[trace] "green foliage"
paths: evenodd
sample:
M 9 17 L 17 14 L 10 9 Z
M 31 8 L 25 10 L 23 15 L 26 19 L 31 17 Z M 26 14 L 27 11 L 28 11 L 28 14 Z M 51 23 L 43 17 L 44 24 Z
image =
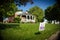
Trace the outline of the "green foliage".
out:
M 13 0 L 15 1 L 17 5 L 21 6 L 22 5 L 26 6 L 26 5 L 29 1 L 32 5 L 33 4 L 33 0 Z M 18 3 L 17 4 L 17 2 L 18 2 Z
M 30 8 L 28 12 L 36 16 L 38 22 L 42 21 L 40 20 L 43 19 L 43 14 L 44 16 L 43 11 L 43 10 L 37 6 L 33 6 L 35 7 Z
M 11 4 L 7 4 L 0 6 L 0 13 L 4 14 L 3 15 L 3 17 L 8 17 L 14 15 L 14 14 L 17 9 L 16 5 L 13 3 L 9 3 Z
M 58 4 L 57 3 L 49 7 L 45 10 L 45 18 L 50 21 L 55 20 L 60 21 L 60 15 L 59 17 L 60 13 L 60 8 Z
M 8 17 L 14 15 L 17 10 L 17 8 L 15 4 L 13 3 L 7 5 L 5 5 L 5 7 L 3 5 L 3 8 L 0 8 L 5 10 L 4 11 L 2 10 L 3 14 L 3 17 Z M 6 6 L 8 6 L 7 8 Z
M 15 23 L 20 23 L 20 19 L 21 21 L 20 17 L 15 17 L 14 20 Z

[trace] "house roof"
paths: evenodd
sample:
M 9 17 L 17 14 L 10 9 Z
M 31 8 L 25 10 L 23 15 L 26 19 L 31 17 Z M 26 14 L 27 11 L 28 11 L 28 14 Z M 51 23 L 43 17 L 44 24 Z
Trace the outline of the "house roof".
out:
M 23 13 L 24 12 L 19 11 L 15 13 L 15 14 L 19 15 Z
M 18 15 L 33 15 L 27 12 L 19 12 L 21 11 L 15 13 Z

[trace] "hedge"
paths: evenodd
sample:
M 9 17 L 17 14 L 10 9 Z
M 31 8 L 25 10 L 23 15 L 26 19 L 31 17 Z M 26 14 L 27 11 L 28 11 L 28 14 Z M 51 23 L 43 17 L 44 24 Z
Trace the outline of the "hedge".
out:
M 0 23 L 0 29 L 12 28 L 16 28 L 20 26 L 20 23 Z

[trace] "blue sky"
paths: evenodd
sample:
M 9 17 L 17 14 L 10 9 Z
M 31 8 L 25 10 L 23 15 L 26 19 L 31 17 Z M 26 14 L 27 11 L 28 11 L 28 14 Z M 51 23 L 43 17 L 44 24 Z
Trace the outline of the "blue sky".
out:
M 56 3 L 56 0 L 33 0 L 34 3 L 33 4 L 27 3 L 27 5 L 25 6 L 20 5 L 22 6 L 17 6 L 19 11 L 19 9 L 23 9 L 24 13 L 27 9 L 28 11 L 31 7 L 36 6 L 37 6 L 44 10 L 49 6 L 54 5 L 52 4 Z

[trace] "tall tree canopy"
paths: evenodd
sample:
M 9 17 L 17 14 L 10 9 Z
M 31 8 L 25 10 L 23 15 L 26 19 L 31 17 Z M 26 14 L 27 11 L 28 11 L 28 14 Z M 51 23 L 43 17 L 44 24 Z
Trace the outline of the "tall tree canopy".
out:
M 56 0 L 58 5 L 60 6 L 60 0 Z
M 31 0 L 0 0 L 0 21 L 4 20 L 3 19 L 3 17 L 7 17 L 13 15 L 14 13 L 17 9 L 16 5 L 24 5 L 25 6 L 29 1 L 32 5 L 33 1 Z
M 33 6 L 35 7 L 30 8 L 28 12 L 36 16 L 36 18 L 38 22 L 42 21 L 43 17 L 44 13 L 43 15 L 43 10 L 37 6 Z
M 60 8 L 58 4 L 57 3 L 52 6 L 48 7 L 45 11 L 45 18 L 50 21 L 55 20 L 60 21 Z

